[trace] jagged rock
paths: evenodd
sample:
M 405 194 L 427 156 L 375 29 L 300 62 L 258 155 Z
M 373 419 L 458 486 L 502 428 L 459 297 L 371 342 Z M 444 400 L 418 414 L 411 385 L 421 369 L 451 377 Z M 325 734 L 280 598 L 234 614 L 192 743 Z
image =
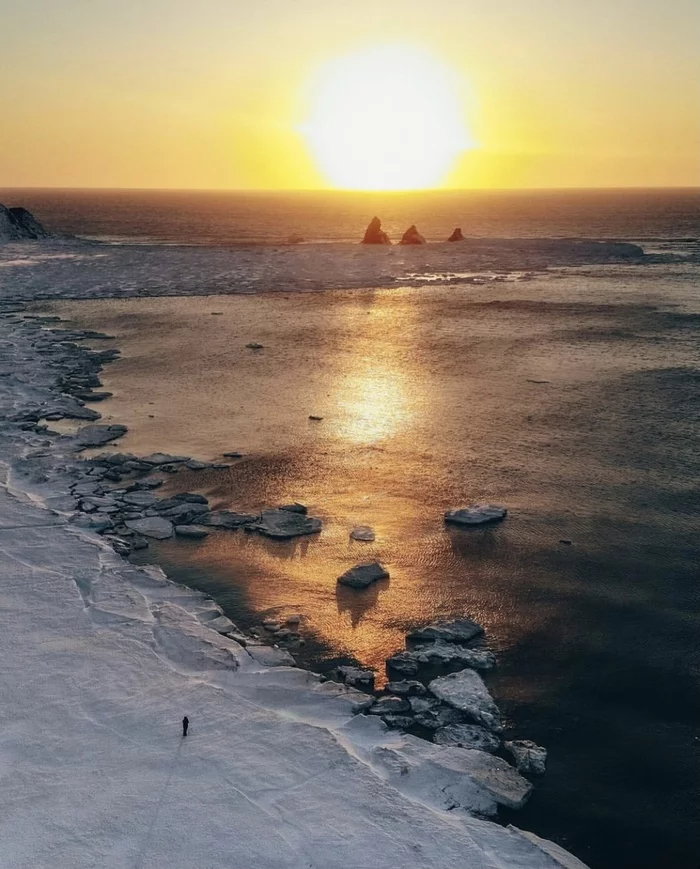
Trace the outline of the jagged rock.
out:
M 259 520 L 252 525 L 251 529 L 271 538 L 285 539 L 297 536 L 319 533 L 322 529 L 322 523 L 320 519 L 282 510 L 269 510 L 263 512 Z
M 191 539 L 202 539 L 208 536 L 209 532 L 203 527 L 195 525 L 176 525 L 174 529 L 176 536 Z
M 369 714 L 374 715 L 399 714 L 410 713 L 411 707 L 408 701 L 402 698 L 391 695 L 387 695 L 379 698 L 373 706 L 369 709 Z
M 374 582 L 382 579 L 389 578 L 389 573 L 379 562 L 372 562 L 372 563 L 356 565 L 337 578 L 338 583 L 354 588 L 360 589 L 365 588 Z
M 257 515 L 237 513 L 229 511 L 212 511 L 202 516 L 198 521 L 204 525 L 232 530 L 254 523 L 260 518 Z
M 90 390 L 84 391 L 77 390 L 73 392 L 74 397 L 89 402 L 99 402 L 110 398 L 113 394 L 107 391 L 103 391 L 95 392 Z
M 305 505 L 298 502 L 296 502 L 289 504 L 281 506 L 277 509 L 282 510 L 289 512 L 296 513 L 303 515 L 305 515 L 309 512 Z
M 386 662 L 388 670 L 393 670 L 404 675 L 413 676 L 418 673 L 419 665 L 407 652 L 400 652 L 390 657 Z
M 250 343 L 246 344 L 246 348 L 256 350 L 263 349 L 263 345 L 257 342 L 248 342 Z
M 440 706 L 441 702 L 437 698 L 425 696 L 423 697 L 409 696 L 408 700 L 413 713 L 422 713 L 431 710 Z
M 488 729 L 497 733 L 501 732 L 503 728 L 500 718 L 499 710 L 480 676 L 474 670 L 466 669 L 461 671 L 437 678 L 428 684 L 430 691 L 437 697 L 453 707 L 463 712 L 476 722 L 482 724 Z
M 505 518 L 507 514 L 507 509 L 501 506 L 486 504 L 474 504 L 464 508 L 460 508 L 446 512 L 444 518 L 447 523 L 463 526 L 476 526 L 499 521 Z
M 177 456 L 161 453 L 154 453 L 148 456 L 142 457 L 138 461 L 154 466 L 160 466 L 184 463 L 188 461 L 190 457 L 182 456 Z
M 515 740 L 504 742 L 505 749 L 511 753 L 515 761 L 516 767 L 519 772 L 527 774 L 544 775 L 546 770 L 547 750 L 543 747 L 539 746 L 530 740 Z
M 465 240 L 462 231 L 460 227 L 456 227 L 448 240 L 450 242 L 455 242 Z
M 421 682 L 414 680 L 404 680 L 387 683 L 386 687 L 387 693 L 403 696 L 420 696 L 425 695 L 426 691 L 425 686 Z
M 434 665 L 452 666 L 457 665 L 478 670 L 490 670 L 496 666 L 496 657 L 492 652 L 482 649 L 469 649 L 451 642 L 437 641 L 407 652 L 405 656 L 413 658 L 420 665 Z
M 412 727 L 415 723 L 413 717 L 406 715 L 395 714 L 382 715 L 382 719 L 391 729 L 406 730 Z
M 360 525 L 355 527 L 350 531 L 350 536 L 353 540 L 371 542 L 375 540 L 375 532 L 370 526 Z
M 149 507 L 153 505 L 158 501 L 157 497 L 150 492 L 146 491 L 136 491 L 132 493 L 128 493 L 122 497 L 122 501 L 127 504 L 139 507 Z
M 417 628 L 408 634 L 408 639 L 412 641 L 433 641 L 440 640 L 457 643 L 467 643 L 476 637 L 484 633 L 482 626 L 467 618 L 436 622 L 421 628 Z
M 173 524 L 166 519 L 159 517 L 150 517 L 136 520 L 126 520 L 125 525 L 132 530 L 143 536 L 156 539 L 166 539 L 171 537 L 173 533 Z
M 117 439 L 123 436 L 128 430 L 126 426 L 114 424 L 116 425 L 93 425 L 85 426 L 79 430 L 75 436 L 76 441 L 79 449 L 84 449 L 90 447 L 98 447 Z
M 426 244 L 426 240 L 418 231 L 414 223 L 403 234 L 400 244 L 403 245 L 417 245 Z
M 500 746 L 500 739 L 482 726 L 463 723 L 457 723 L 438 728 L 434 734 L 434 740 L 436 744 L 486 751 L 492 753 L 496 752 Z
M 27 239 L 39 239 L 49 237 L 49 233 L 34 217 L 28 210 L 18 206 L 8 208 L 0 204 L 0 242 Z
M 365 233 L 362 244 L 369 244 L 390 245 L 391 241 L 385 232 L 381 230 L 381 222 L 379 218 L 375 216 L 370 222 Z
M 181 493 L 173 496 L 173 500 L 196 504 L 201 504 L 208 505 L 208 499 L 203 495 L 192 493 Z
M 435 730 L 454 724 L 463 723 L 464 719 L 463 713 L 456 709 L 438 701 L 435 705 L 421 712 L 416 712 L 415 717 L 415 721 L 426 729 Z
M 444 761 L 456 769 L 460 769 L 492 797 L 496 803 L 514 810 L 521 809 L 527 801 L 533 789 L 532 785 L 504 760 L 489 753 L 477 750 L 443 747 Z
M 103 533 L 114 529 L 114 522 L 106 516 L 100 516 L 92 514 L 87 515 L 83 514 L 78 514 L 75 518 L 71 520 L 75 526 L 100 533 Z
M 196 471 L 205 470 L 211 466 L 207 463 L 192 459 L 185 462 L 185 466 L 190 470 Z
M 373 688 L 375 679 L 375 673 L 371 670 L 362 669 L 357 667 L 347 665 L 343 665 L 336 668 L 336 672 L 341 680 L 352 687 L 363 687 L 371 690 Z

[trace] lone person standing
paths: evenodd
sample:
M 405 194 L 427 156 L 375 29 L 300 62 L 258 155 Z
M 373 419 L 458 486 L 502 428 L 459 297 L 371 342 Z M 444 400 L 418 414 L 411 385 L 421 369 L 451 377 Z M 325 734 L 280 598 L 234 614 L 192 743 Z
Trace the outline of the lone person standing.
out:
M 182 720 L 182 728 L 183 732 L 182 734 L 183 738 L 187 736 L 188 732 L 189 720 L 187 716 L 184 716 Z

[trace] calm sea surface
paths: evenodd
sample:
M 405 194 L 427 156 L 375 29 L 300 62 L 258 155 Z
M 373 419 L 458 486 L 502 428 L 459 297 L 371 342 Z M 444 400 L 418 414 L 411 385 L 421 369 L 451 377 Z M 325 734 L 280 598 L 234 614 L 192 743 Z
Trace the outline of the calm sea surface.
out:
M 263 617 L 301 612 L 306 662 L 320 669 L 345 658 L 380 668 L 410 628 L 436 617 L 468 614 L 483 623 L 500 662 L 488 685 L 509 719 L 509 735 L 539 741 L 551 752 L 546 776 L 514 823 L 561 842 L 596 869 L 697 869 L 700 852 L 700 591 L 698 569 L 700 518 L 700 270 L 688 242 L 689 258 L 648 265 L 603 265 L 546 271 L 527 281 L 333 292 L 60 302 L 50 307 L 74 323 L 114 334 L 124 356 L 105 371 L 104 384 L 116 395 L 99 410 L 130 427 L 123 450 L 168 450 L 211 460 L 234 448 L 246 454 L 226 471 L 181 474 L 166 487 L 203 492 L 218 505 L 246 511 L 299 499 L 325 521 L 322 535 L 283 544 L 240 533 L 211 535 L 206 541 L 155 544 L 149 554 L 173 577 L 210 592 L 242 626 L 258 625 Z M 376 207 L 390 228 L 416 221 L 428 236 L 440 237 L 457 225 L 476 235 L 653 238 L 655 249 L 678 251 L 697 230 L 697 193 L 609 193 L 475 194 L 429 194 Z M 200 208 L 209 223 L 192 242 L 213 244 L 218 208 L 229 222 L 227 242 L 241 242 L 245 223 L 257 242 L 296 232 L 324 240 L 355 238 L 375 204 L 365 200 L 360 220 L 354 197 L 329 197 L 307 194 L 290 202 L 282 196 L 163 194 L 158 219 L 155 193 L 68 196 L 61 229 L 86 235 L 182 241 L 175 212 Z M 510 517 L 496 528 L 468 532 L 447 529 L 442 511 L 473 499 L 506 504 Z M 388 566 L 392 578 L 363 592 L 337 592 L 335 578 L 355 562 L 376 557 Z M 372 524 L 378 535 L 373 545 L 348 540 L 353 524 Z M 35 194 L 39 201 L 60 211 L 56 192 Z M 128 217 L 139 200 L 149 214 Z M 251 340 L 265 345 L 260 352 L 244 347 Z
M 373 214 L 378 214 L 391 237 L 398 241 L 405 229 L 414 222 L 428 240 L 445 240 L 458 225 L 466 236 L 497 237 L 564 237 L 658 239 L 698 237 L 700 200 L 699 189 L 658 190 L 528 191 L 441 191 L 418 193 L 364 193 L 194 192 L 188 191 L 0 190 L 0 203 L 26 206 L 53 231 L 104 240 L 198 245 L 279 244 L 296 235 L 309 242 L 358 241 Z

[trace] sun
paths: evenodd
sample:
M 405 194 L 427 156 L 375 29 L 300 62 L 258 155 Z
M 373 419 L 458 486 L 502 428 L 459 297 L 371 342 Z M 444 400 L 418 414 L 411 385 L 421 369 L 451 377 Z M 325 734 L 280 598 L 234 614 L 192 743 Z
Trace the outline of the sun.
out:
M 361 190 L 399 190 L 432 188 L 440 186 L 460 154 L 473 144 L 464 123 L 464 110 L 456 77 L 450 69 L 431 53 L 420 48 L 403 45 L 384 45 L 369 48 L 331 61 L 318 70 L 312 84 L 311 111 L 303 132 L 320 170 L 328 182 L 337 188 Z

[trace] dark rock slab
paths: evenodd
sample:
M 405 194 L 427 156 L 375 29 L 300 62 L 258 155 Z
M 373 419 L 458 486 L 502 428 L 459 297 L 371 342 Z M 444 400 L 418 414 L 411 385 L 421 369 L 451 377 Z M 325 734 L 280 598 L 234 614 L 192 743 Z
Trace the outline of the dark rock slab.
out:
M 128 520 L 124 523 L 128 528 L 145 537 L 156 539 L 166 539 L 172 537 L 173 533 L 173 524 L 168 520 L 161 517 L 150 517 L 136 520 Z
M 378 562 L 357 565 L 347 571 L 336 580 L 340 584 L 359 589 L 365 588 L 379 580 L 389 578 L 389 572 Z
M 493 523 L 503 520 L 507 514 L 507 509 L 498 505 L 484 504 L 474 504 L 466 507 L 447 511 L 444 516 L 445 522 L 465 527 L 470 527 Z
M 113 425 L 91 425 L 85 426 L 79 430 L 75 436 L 75 439 L 80 449 L 84 449 L 90 447 L 98 447 L 124 436 L 128 430 L 126 426 L 115 424 Z
M 478 725 L 465 723 L 458 723 L 439 728 L 434 732 L 434 740 L 437 744 L 478 750 L 493 753 L 499 750 L 500 744 L 500 739 L 488 730 Z
M 277 539 L 286 539 L 304 535 L 319 533 L 322 529 L 322 523 L 320 519 L 284 510 L 269 510 L 262 513 L 260 519 L 251 526 L 251 530 L 254 530 L 266 536 Z
M 484 633 L 483 627 L 470 619 L 464 618 L 446 621 L 436 622 L 421 628 L 417 628 L 408 634 L 408 639 L 414 641 L 428 641 L 443 640 L 447 642 L 467 643 Z
M 230 511 L 212 511 L 201 516 L 199 520 L 200 524 L 208 526 L 232 530 L 255 523 L 261 517 L 250 514 L 238 513 Z

